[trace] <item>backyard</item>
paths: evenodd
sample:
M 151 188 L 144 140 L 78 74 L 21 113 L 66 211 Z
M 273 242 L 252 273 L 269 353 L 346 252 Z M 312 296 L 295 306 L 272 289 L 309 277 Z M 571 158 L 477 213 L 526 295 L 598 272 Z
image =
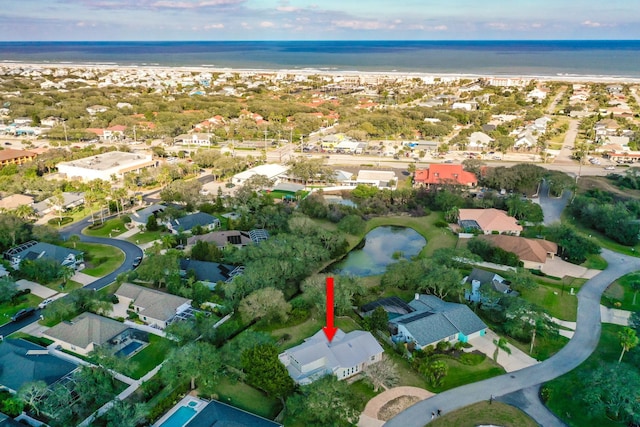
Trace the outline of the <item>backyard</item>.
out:
M 139 379 L 151 370 L 164 361 L 173 344 L 170 340 L 153 334 L 149 334 L 149 345 L 132 357 L 129 361 L 135 364 L 135 368 L 131 373 L 131 377 L 135 379 Z
M 279 400 L 268 396 L 256 389 L 242 382 L 238 381 L 234 382 L 229 377 L 223 377 L 217 384 L 214 390 L 218 400 L 244 410 L 272 420 L 279 413 L 282 408 L 281 404 Z

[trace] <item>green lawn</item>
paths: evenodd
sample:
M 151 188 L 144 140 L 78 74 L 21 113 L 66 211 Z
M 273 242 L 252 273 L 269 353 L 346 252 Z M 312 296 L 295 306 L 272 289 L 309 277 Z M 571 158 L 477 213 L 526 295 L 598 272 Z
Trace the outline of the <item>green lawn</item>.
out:
M 601 303 L 606 306 L 612 308 L 617 308 L 630 311 L 636 311 L 640 310 L 640 290 L 636 298 L 636 305 L 633 304 L 634 296 L 634 292 L 631 288 L 631 282 L 640 280 L 640 276 L 636 273 L 630 273 L 616 280 L 605 290 Z
M 347 316 L 339 316 L 341 317 L 336 317 L 335 322 L 335 326 L 341 330 L 346 333 L 351 332 L 355 330 L 362 330 L 363 328 L 359 325 L 351 318 Z
M 633 247 L 626 246 L 618 243 L 607 237 L 603 234 L 595 230 L 590 229 L 577 222 L 568 213 L 564 213 L 561 220 L 568 222 L 577 230 L 590 237 L 600 246 L 611 250 L 617 252 L 632 256 L 640 256 L 640 244 Z
M 91 236 L 100 237 L 113 237 L 117 236 L 121 234 L 127 230 L 121 218 L 115 218 L 105 221 L 102 225 L 97 228 L 88 227 L 83 230 L 83 234 Z
M 427 243 L 420 253 L 421 257 L 429 256 L 436 250 L 440 248 L 451 247 L 455 247 L 458 239 L 452 232 L 447 229 L 437 227 L 433 224 L 439 220 L 444 220 L 444 214 L 441 212 L 434 212 L 425 217 L 391 216 L 378 217 L 370 219 L 367 223 L 366 232 L 380 226 L 397 226 L 408 227 L 414 229 L 426 239 Z
M 570 294 L 570 287 L 566 285 L 564 291 L 554 286 L 539 284 L 536 288 L 531 290 L 524 289 L 521 293 L 522 298 L 543 308 L 552 316 L 567 321 L 575 321 L 577 317 L 577 296 Z
M 14 303 L 8 302 L 0 305 L 0 325 L 11 321 L 11 317 L 16 313 L 22 309 L 30 307 L 36 307 L 43 299 L 32 294 L 27 294 L 18 298 L 18 300 Z
M 544 337 L 546 336 L 537 335 L 534 345 L 533 353 L 530 355 L 537 360 L 542 361 L 548 359 L 563 348 L 568 343 L 569 339 L 562 336 Z M 527 354 L 529 354 L 530 347 L 530 343 L 523 343 L 505 335 L 510 344 L 511 344 Z
M 258 390 L 240 381 L 234 383 L 225 377 L 219 381 L 214 390 L 218 400 L 244 410 L 269 419 L 274 419 L 282 408 L 279 400 L 270 397 Z
M 465 407 L 453 412 L 444 414 L 432 422 L 427 425 L 430 427 L 474 427 L 480 425 L 497 425 L 505 427 L 537 427 L 538 423 L 523 412 L 515 407 L 494 401 L 491 405 L 488 401 L 481 402 Z
M 76 249 L 84 252 L 84 257 L 86 268 L 81 272 L 96 277 L 102 277 L 114 271 L 124 262 L 125 256 L 121 250 L 113 246 L 93 243 L 77 242 Z M 64 245 L 69 248 L 73 248 L 73 244 L 67 241 Z
M 463 364 L 453 358 L 447 357 L 438 360 L 446 362 L 449 367 L 448 373 L 444 379 L 443 384 L 439 387 L 427 387 L 432 391 L 437 393 L 467 384 L 477 382 L 486 379 L 504 374 L 505 372 L 503 368 L 488 357 L 479 364 L 473 366 Z
M 131 377 L 135 379 L 139 379 L 151 370 L 164 361 L 167 354 L 172 347 L 172 342 L 169 340 L 153 334 L 149 334 L 149 345 L 129 359 L 129 360 L 137 365 L 133 372 L 131 373 Z
M 590 269 L 603 270 L 607 268 L 608 264 L 606 260 L 602 256 L 598 254 L 592 254 L 588 256 L 586 261 L 581 265 L 585 267 Z
M 148 243 L 153 241 L 158 240 L 167 233 L 162 231 L 142 231 L 127 238 L 128 241 L 135 244 L 141 244 Z
M 42 337 L 37 337 L 21 332 L 16 332 L 12 334 L 11 333 L 10 338 L 15 339 L 23 339 L 25 340 L 41 346 L 46 347 L 55 341 Z
M 622 426 L 622 424 L 611 420 L 603 414 L 593 414 L 586 410 L 577 399 L 575 391 L 584 388 L 583 378 L 588 378 L 590 372 L 603 362 L 617 362 L 621 349 L 617 334 L 623 327 L 610 324 L 603 324 L 601 337 L 596 351 L 582 364 L 577 368 L 570 372 L 545 384 L 545 388 L 549 390 L 550 395 L 547 405 L 552 411 L 568 425 L 577 427 L 588 426 L 611 427 Z M 624 357 L 629 361 L 629 353 Z
M 317 316 L 310 318 L 304 322 L 297 325 L 271 331 L 271 334 L 277 342 L 282 341 L 280 345 L 280 349 L 285 350 L 300 344 L 307 338 L 319 331 L 324 325 L 324 319 Z M 285 339 L 287 335 L 289 338 Z

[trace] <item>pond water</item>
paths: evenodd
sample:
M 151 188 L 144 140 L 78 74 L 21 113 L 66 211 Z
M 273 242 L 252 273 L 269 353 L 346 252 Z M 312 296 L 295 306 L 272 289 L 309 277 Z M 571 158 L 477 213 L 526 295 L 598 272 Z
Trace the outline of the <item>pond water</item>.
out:
M 386 266 L 403 258 L 408 259 L 418 254 L 426 243 L 425 238 L 411 228 L 391 226 L 384 226 L 373 229 L 365 237 L 365 243 L 363 247 L 354 249 L 342 260 L 330 266 L 329 271 L 333 273 L 351 275 L 363 277 L 381 274 L 385 272 Z

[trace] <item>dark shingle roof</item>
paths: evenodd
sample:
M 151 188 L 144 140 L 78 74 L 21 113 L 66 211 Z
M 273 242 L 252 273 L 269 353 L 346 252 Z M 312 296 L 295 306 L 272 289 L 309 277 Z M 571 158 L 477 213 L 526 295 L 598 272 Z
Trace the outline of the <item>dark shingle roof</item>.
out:
M 414 310 L 410 306 L 398 297 L 391 297 L 387 298 L 380 299 L 364 305 L 361 307 L 361 311 L 365 314 L 374 310 L 378 307 L 382 307 L 387 313 L 402 314 L 406 314 L 411 312 Z
M 186 259 L 180 259 L 180 269 L 186 271 L 193 270 L 197 280 L 206 281 L 214 283 L 226 281 L 230 276 L 231 272 L 236 268 L 231 265 L 217 263 L 213 262 L 201 261 Z
M 46 352 L 45 348 L 21 339 L 6 339 L 0 343 L 0 384 L 15 391 L 19 390 L 23 384 L 34 381 L 43 381 L 48 385 L 52 384 L 76 369 L 76 365 L 48 354 L 37 354 L 41 352 Z
M 200 212 L 192 214 L 170 221 L 175 229 L 183 228 L 181 229 L 186 230 L 190 230 L 197 226 L 207 226 L 211 224 L 220 222 L 218 218 L 209 214 L 203 212 Z
M 269 420 L 233 407 L 217 401 L 211 401 L 208 405 L 193 418 L 185 427 L 281 427 L 281 424 Z

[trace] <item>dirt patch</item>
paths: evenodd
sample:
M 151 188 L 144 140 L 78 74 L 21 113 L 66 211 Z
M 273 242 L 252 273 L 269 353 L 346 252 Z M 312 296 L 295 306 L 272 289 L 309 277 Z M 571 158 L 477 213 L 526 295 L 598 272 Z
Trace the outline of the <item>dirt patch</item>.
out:
M 640 190 L 624 189 L 618 188 L 610 182 L 607 178 L 603 177 L 581 176 L 578 181 L 579 193 L 581 194 L 592 189 L 597 189 L 615 194 L 618 197 L 626 199 L 633 198 L 640 199 Z M 625 172 L 617 172 L 622 174 Z
M 392 418 L 399 413 L 421 400 L 418 396 L 400 396 L 388 402 L 382 406 L 377 415 L 377 419 L 387 421 Z

